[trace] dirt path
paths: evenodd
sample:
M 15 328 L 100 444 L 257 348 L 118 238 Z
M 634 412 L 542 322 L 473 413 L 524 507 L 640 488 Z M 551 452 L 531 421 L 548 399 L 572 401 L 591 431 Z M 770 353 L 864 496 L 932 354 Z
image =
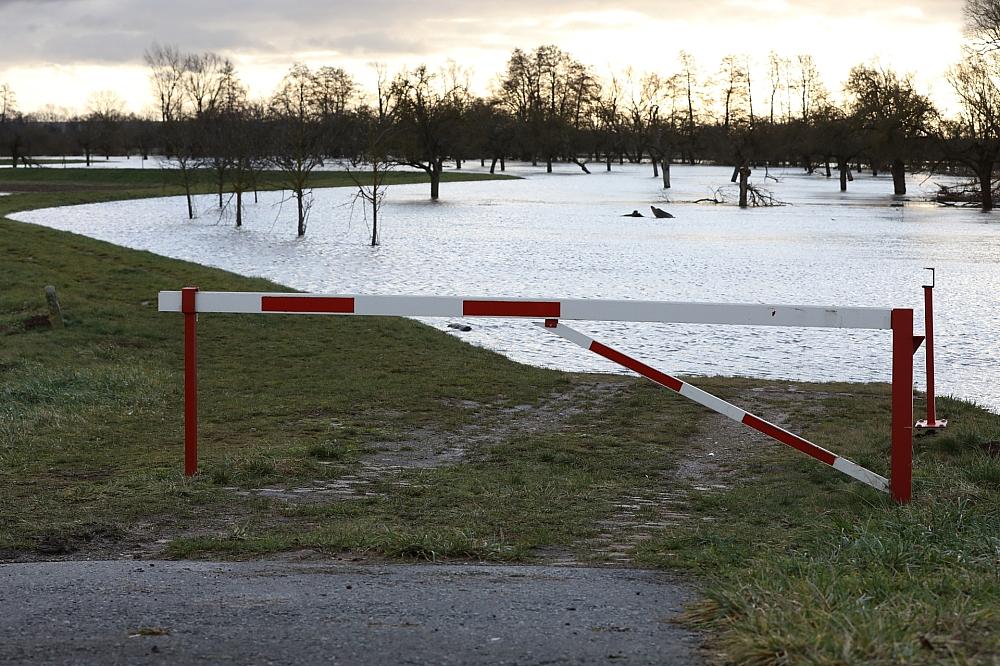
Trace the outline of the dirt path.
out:
M 695 436 L 689 439 L 674 469 L 662 475 L 654 490 L 638 495 L 623 498 L 614 515 L 598 524 L 601 531 L 596 538 L 577 546 L 599 558 L 618 565 L 633 565 L 632 553 L 637 545 L 666 528 L 693 519 L 689 510 L 692 493 L 722 493 L 740 479 L 732 473 L 737 469 L 745 467 L 746 460 L 758 454 L 762 447 L 775 445 L 773 441 L 726 417 L 706 410 Z M 758 390 L 745 390 L 734 401 L 751 412 L 757 411 L 768 402 L 765 394 Z M 784 415 L 772 409 L 768 412 L 772 421 L 780 425 L 784 422 Z M 700 520 L 711 520 L 703 515 Z M 572 563 L 564 558 L 563 563 Z
M 0 567 L 4 613 L 0 615 L 0 664 L 156 664 L 165 663 L 312 664 L 699 664 L 699 637 L 671 623 L 691 593 L 658 572 L 615 569 L 490 566 L 381 565 L 355 566 L 277 562 L 239 563 L 118 561 L 8 564 Z

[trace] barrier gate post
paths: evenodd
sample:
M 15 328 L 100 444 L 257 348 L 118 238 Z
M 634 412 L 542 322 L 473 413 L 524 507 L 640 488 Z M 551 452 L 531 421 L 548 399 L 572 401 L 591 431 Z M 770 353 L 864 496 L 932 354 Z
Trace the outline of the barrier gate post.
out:
M 893 344 L 892 358 L 891 413 L 891 461 L 890 494 L 898 503 L 908 503 L 911 499 L 913 408 L 913 357 L 920 340 L 913 335 L 913 309 L 893 309 L 891 313 L 891 325 Z
M 181 293 L 181 309 L 184 315 L 184 472 L 185 476 L 192 476 L 197 473 L 198 461 L 198 415 L 197 392 L 197 316 L 196 303 L 197 287 L 184 287 Z
M 915 428 L 930 430 L 942 429 L 947 426 L 948 420 L 938 420 L 936 413 L 935 379 L 933 325 L 933 290 L 935 286 L 935 268 L 928 268 L 931 272 L 932 280 L 930 285 L 923 285 L 924 293 L 926 389 L 926 420 L 916 421 Z

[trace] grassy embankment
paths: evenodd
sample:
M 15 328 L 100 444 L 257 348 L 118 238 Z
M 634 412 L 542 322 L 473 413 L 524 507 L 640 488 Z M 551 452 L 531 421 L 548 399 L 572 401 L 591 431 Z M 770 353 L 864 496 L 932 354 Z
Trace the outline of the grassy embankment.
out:
M 625 505 L 669 491 L 680 502 L 664 520 L 654 502 L 637 510 L 651 538 L 640 541 L 622 525 L 612 538 L 631 545 L 636 563 L 694 573 L 705 599 L 688 613 L 688 622 L 709 629 L 720 659 L 749 663 L 995 663 L 1000 649 L 1000 444 L 1000 418 L 966 404 L 944 399 L 939 410 L 955 424 L 947 432 L 917 440 L 915 502 L 904 508 L 800 455 L 733 429 L 665 390 L 627 378 L 568 375 L 521 366 L 414 322 L 396 319 L 206 316 L 201 321 L 202 474 L 190 481 L 180 477 L 181 319 L 155 312 L 155 292 L 193 283 L 208 289 L 267 290 L 278 286 L 3 219 L 0 241 L 0 557 L 10 559 L 148 554 L 243 557 L 285 551 L 423 558 L 531 559 L 541 552 L 568 551 L 581 561 L 602 560 L 601 537 Z M 737 399 L 871 468 L 886 473 L 888 392 L 883 385 L 804 385 L 711 379 L 698 384 Z M 33 190 L 0 199 L 0 214 L 41 206 L 178 193 L 153 172 L 0 171 L 0 191 Z M 57 284 L 70 324 L 64 329 L 24 331 L 23 319 L 46 312 L 42 286 Z M 339 485 L 344 492 L 280 492 Z

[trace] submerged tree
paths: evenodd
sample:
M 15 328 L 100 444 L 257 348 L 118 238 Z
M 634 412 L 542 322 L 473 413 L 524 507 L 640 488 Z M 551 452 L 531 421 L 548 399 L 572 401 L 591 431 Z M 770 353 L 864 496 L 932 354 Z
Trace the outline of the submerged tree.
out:
M 994 205 L 992 184 L 995 166 L 1000 153 L 1000 89 L 997 84 L 1000 67 L 996 55 L 968 52 L 962 63 L 952 68 L 948 75 L 948 80 L 960 101 L 962 109 L 956 120 L 943 124 L 943 135 L 945 150 L 948 157 L 969 167 L 974 173 L 978 181 L 981 207 L 984 212 L 992 210 Z
M 857 117 L 860 126 L 866 133 L 869 140 L 869 148 L 875 161 L 883 159 L 889 163 L 893 179 L 895 195 L 906 195 L 905 160 L 911 141 L 924 134 L 928 123 L 934 114 L 933 106 L 928 98 L 915 91 L 910 76 L 900 77 L 891 70 L 875 67 L 860 65 L 851 69 L 845 89 L 850 99 L 850 111 Z
M 551 172 L 554 161 L 560 157 L 572 160 L 587 172 L 585 164 L 580 160 L 574 145 L 588 133 L 594 119 L 598 114 L 597 107 L 600 96 L 600 86 L 590 69 L 554 45 L 543 45 L 528 53 L 515 48 L 500 79 L 498 96 L 517 119 L 523 130 L 522 144 L 535 165 L 539 157 L 545 159 L 547 172 Z
M 457 154 L 456 146 L 461 115 L 461 100 L 466 93 L 460 84 L 446 81 L 423 65 L 412 71 L 403 71 L 396 76 L 391 85 L 391 95 L 394 100 L 397 132 L 393 139 L 398 152 L 397 159 L 400 163 L 417 168 L 427 173 L 431 185 L 430 198 L 437 201 L 440 194 L 440 181 L 445 161 Z
M 363 106 L 354 115 L 357 120 L 354 124 L 355 129 L 364 133 L 363 139 L 353 154 L 348 172 L 357 189 L 355 202 L 361 201 L 367 210 L 370 206 L 371 218 L 371 247 L 379 244 L 379 214 L 388 189 L 387 184 L 388 174 L 397 164 L 392 155 L 393 140 L 397 129 L 395 125 L 397 106 L 394 88 L 388 80 L 385 67 L 375 64 L 377 78 L 376 103 L 375 107 Z
M 313 78 L 309 68 L 296 64 L 282 80 L 270 103 L 270 117 L 273 133 L 270 154 L 271 163 L 284 174 L 285 182 L 296 200 L 297 212 L 297 236 L 305 236 L 311 189 L 309 185 L 313 171 L 323 163 L 322 143 L 323 139 L 317 119 L 314 91 L 312 85 Z

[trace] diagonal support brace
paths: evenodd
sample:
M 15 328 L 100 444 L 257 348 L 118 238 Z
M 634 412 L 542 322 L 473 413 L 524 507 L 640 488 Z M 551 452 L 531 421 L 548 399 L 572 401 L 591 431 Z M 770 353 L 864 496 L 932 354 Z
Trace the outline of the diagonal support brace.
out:
M 764 420 L 732 404 L 668 374 L 662 372 L 605 345 L 553 319 L 547 319 L 544 324 L 536 324 L 546 330 L 624 367 L 713 411 L 745 425 L 828 465 L 854 479 L 883 492 L 889 492 L 889 483 L 887 479 L 845 458 L 839 456 L 774 424 Z

